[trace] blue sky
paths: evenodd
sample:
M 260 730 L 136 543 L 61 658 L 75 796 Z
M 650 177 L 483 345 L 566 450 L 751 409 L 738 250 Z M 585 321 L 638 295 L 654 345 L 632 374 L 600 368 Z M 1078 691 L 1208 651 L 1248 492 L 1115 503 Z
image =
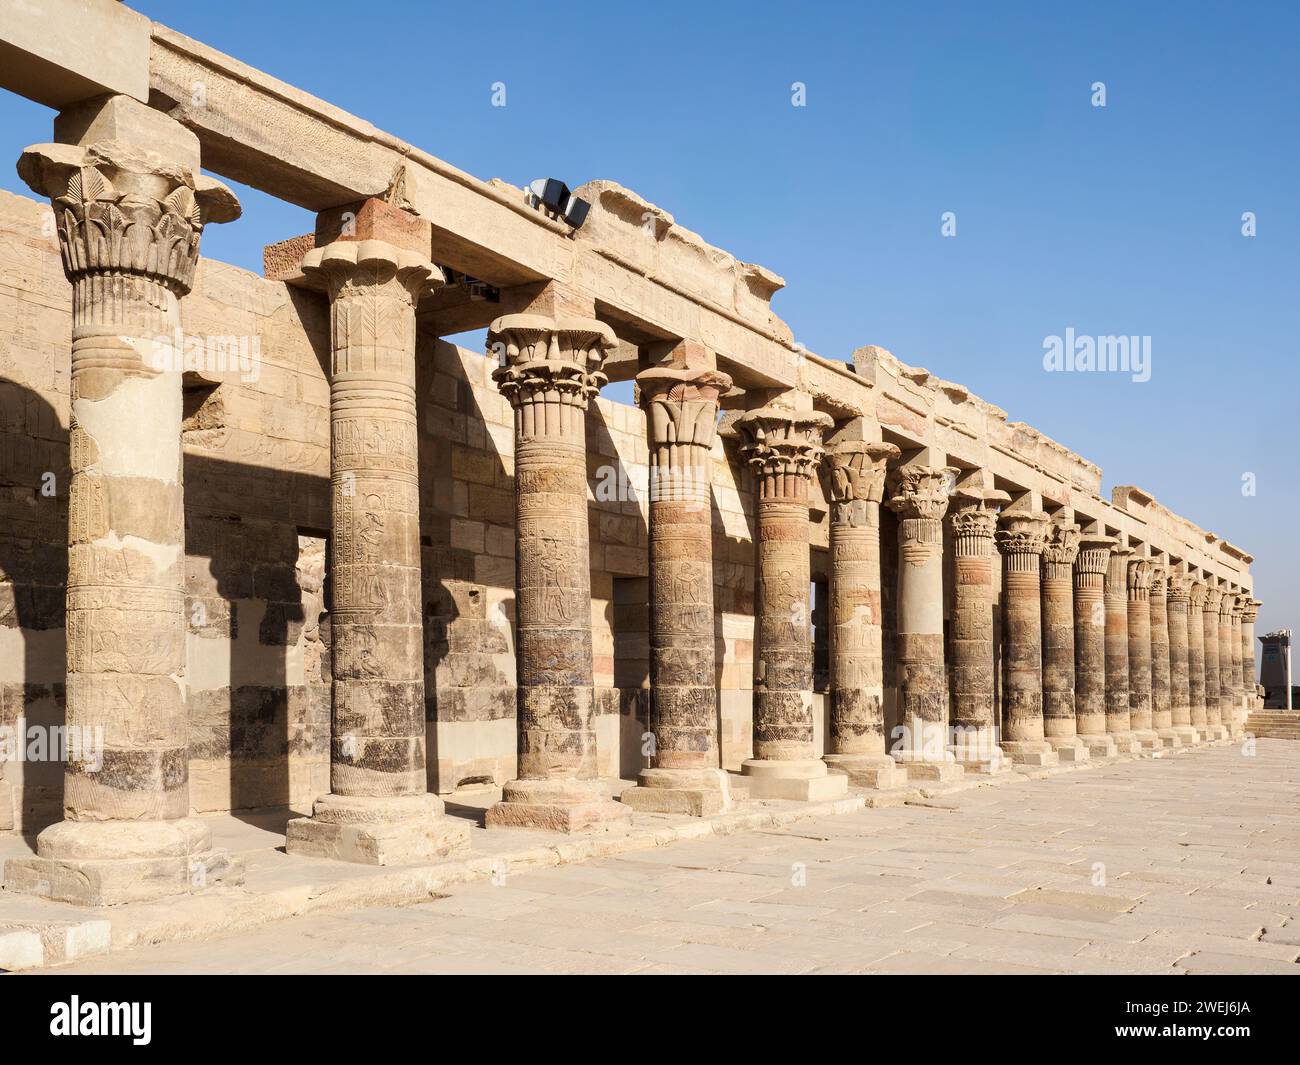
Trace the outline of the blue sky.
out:
M 838 358 L 869 342 L 957 382 L 1102 465 L 1105 487 L 1128 482 L 1255 554 L 1261 631 L 1299 623 L 1300 579 L 1290 561 L 1298 514 L 1293 429 L 1300 378 L 1300 6 L 1283 4 L 1046 4 L 678 3 L 581 5 L 388 3 L 370 11 L 351 2 L 201 4 L 136 0 L 134 8 L 353 112 L 482 178 L 617 179 L 714 243 L 787 278 L 773 305 L 812 351 Z M 1043 338 L 1073 328 L 1078 334 L 1151 336 L 1152 379 L 1139 384 L 1120 374 L 1049 374 L 1042 370 Z M 204 234 L 205 254 L 259 270 L 261 245 L 311 228 L 307 213 L 242 188 L 246 218 Z M 50 111 L 0 93 L 0 135 L 13 151 L 50 136 Z M 490 106 L 494 81 L 507 84 L 507 107 Z M 806 84 L 807 106 L 791 107 L 791 83 Z M 1242 212 L 1256 213 L 1258 235 L 1241 236 Z M 944 211 L 956 213 L 957 236 L 939 235 Z M 2 166 L 0 186 L 23 192 L 11 166 Z M 1107 107 L 1091 106 L 1092 85 L 1105 82 Z M 1242 474 L 1255 474 L 1256 495 L 1242 495 Z

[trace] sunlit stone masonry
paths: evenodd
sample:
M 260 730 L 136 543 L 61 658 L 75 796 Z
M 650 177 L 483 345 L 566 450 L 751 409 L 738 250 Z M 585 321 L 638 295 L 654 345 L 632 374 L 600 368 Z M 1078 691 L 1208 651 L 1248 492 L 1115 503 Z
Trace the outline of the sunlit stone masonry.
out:
M 1238 735 L 1261 698 L 1254 671 L 1255 590 L 1250 554 L 1131 485 L 1104 485 L 1099 467 L 961 386 L 873 345 L 822 357 L 799 343 L 771 304 L 785 282 L 768 268 L 738 260 L 621 184 L 487 181 L 110 0 L 0 1 L 0 84 L 55 111 L 53 142 L 12 151 L 35 197 L 0 196 L 0 737 L 0 780 L 0 831 L 36 841 L 4 868 L 6 889 L 99 906 L 178 896 L 240 879 L 240 865 L 213 845 L 207 814 L 289 813 L 286 856 L 389 865 L 429 862 L 473 848 L 468 812 L 482 808 L 491 832 L 597 833 L 874 790 L 881 802 L 962 779 L 1139 756 L 1197 757 L 1192 748 Z M 306 211 L 310 230 L 267 246 L 261 275 L 198 256 L 204 228 L 239 219 L 237 199 L 199 166 Z

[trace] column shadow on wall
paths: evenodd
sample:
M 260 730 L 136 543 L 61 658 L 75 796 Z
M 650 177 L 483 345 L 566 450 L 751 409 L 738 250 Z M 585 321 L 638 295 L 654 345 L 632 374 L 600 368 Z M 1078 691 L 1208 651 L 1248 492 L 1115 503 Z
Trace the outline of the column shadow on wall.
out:
M 20 681 L 9 680 L 14 663 L 6 662 L 0 675 L 0 723 L 27 754 L 29 746 L 20 725 L 44 735 L 46 758 L 0 768 L 0 791 L 17 791 L 21 774 L 21 808 L 14 811 L 30 844 L 42 829 L 62 819 L 64 780 L 62 760 L 49 760 L 49 740 L 66 721 L 65 688 L 66 662 L 65 618 L 68 563 L 67 506 L 70 471 L 68 430 L 54 407 L 40 393 L 10 379 L 0 377 L 0 629 L 7 643 L 22 641 Z M 43 494 L 47 474 L 53 476 L 52 495 Z

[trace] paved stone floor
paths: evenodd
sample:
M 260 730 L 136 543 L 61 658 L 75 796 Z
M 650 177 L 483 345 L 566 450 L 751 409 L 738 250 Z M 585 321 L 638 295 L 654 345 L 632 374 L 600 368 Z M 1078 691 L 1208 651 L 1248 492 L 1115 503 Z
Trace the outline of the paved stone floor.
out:
M 1261 739 L 1252 758 L 1236 745 L 978 789 L 915 805 L 803 821 L 787 828 L 677 844 L 631 855 L 506 876 L 503 884 L 474 883 L 429 903 L 291 920 L 223 939 L 146 947 L 51 971 L 85 973 L 1061 973 L 1300 973 L 1300 743 Z

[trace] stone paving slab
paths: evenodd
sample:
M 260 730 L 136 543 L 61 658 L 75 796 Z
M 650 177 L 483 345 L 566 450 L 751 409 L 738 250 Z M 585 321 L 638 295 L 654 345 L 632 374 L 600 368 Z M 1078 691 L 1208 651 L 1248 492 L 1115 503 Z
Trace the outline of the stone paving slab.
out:
M 932 804 L 816 811 L 739 834 L 715 834 L 558 865 L 560 858 L 508 873 L 500 885 L 484 879 L 445 884 L 400 906 L 358 904 L 346 912 L 308 913 L 230 934 L 142 947 L 49 970 L 79 973 L 742 973 L 1300 973 L 1300 810 L 1295 803 L 1300 744 L 1262 740 L 1249 759 L 1234 745 L 1047 776 L 1024 787 L 986 787 L 953 795 L 947 809 Z

